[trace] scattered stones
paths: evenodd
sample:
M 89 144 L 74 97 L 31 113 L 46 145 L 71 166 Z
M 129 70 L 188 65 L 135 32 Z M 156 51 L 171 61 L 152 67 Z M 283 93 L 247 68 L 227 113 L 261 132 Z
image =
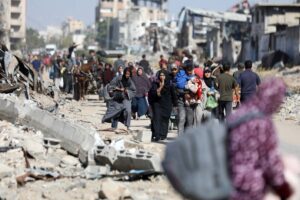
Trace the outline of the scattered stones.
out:
M 300 95 L 298 94 L 294 94 L 289 96 L 288 96 L 285 101 L 281 108 L 279 115 L 285 120 L 289 120 L 294 121 L 297 123 L 299 123 L 300 121 Z
M 132 199 L 132 198 L 128 189 L 123 185 L 110 179 L 106 179 L 102 181 L 101 188 L 99 194 L 99 198 L 102 199 L 116 200 L 125 199 Z
M 23 146 L 26 151 L 31 155 L 35 157 L 39 157 L 45 153 L 45 149 L 43 145 L 43 143 L 41 139 L 31 138 L 27 138 L 29 139 L 25 139 L 25 140 L 22 146 Z
M 63 164 L 71 166 L 75 166 L 80 164 L 78 159 L 72 156 L 68 155 L 66 156 L 64 156 L 61 161 L 62 161 Z

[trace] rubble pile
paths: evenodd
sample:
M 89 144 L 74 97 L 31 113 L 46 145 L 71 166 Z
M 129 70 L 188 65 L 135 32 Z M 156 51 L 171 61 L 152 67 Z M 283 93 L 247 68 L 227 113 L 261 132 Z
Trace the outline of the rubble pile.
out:
M 158 199 L 167 199 L 171 190 L 173 199 L 179 199 L 169 185 L 165 178 L 161 176 L 160 159 L 156 154 L 143 150 L 137 143 L 122 139 L 107 140 L 101 139 L 102 135 L 90 126 L 84 127 L 78 123 L 78 116 L 81 111 L 80 103 L 67 100 L 58 102 L 63 112 L 49 112 L 46 107 L 54 103 L 42 95 L 35 94 L 31 100 L 21 100 L 14 95 L 0 94 L 0 101 L 1 105 L 0 112 L 0 131 L 0 198 L 11 199 L 21 199 L 29 197 L 33 199 L 100 199 L 104 198 L 113 199 L 154 199 L 153 195 Z M 140 142 L 148 142 L 144 134 L 149 135 L 140 131 L 136 134 Z M 76 117 L 71 120 L 62 113 L 70 109 Z M 138 181 L 128 183 L 114 181 Z M 153 189 L 159 192 L 154 194 Z M 120 191 L 116 195 L 116 190 Z M 83 105 L 88 104 L 84 101 Z
M 287 97 L 279 113 L 280 117 L 285 120 L 290 120 L 295 121 L 300 124 L 300 94 L 294 94 L 292 95 Z

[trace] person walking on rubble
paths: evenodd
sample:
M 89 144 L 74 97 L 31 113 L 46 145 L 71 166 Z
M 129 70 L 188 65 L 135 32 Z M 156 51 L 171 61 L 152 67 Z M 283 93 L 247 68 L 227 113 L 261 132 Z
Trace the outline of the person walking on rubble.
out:
M 122 55 L 118 55 L 118 59 L 114 62 L 113 69 L 114 73 L 117 73 L 119 68 L 122 67 L 124 70 L 125 66 L 125 62 L 126 61 L 122 60 Z
M 151 83 L 148 77 L 144 74 L 143 69 L 141 66 L 137 71 L 137 75 L 132 78 L 134 83 L 136 87 L 136 96 L 133 98 L 132 103 L 132 109 L 133 117 L 136 118 L 136 113 L 137 115 L 137 119 L 139 119 L 143 116 L 145 116 L 148 110 L 148 103 L 146 99 L 146 98 L 151 87 Z
M 250 99 L 253 94 L 255 94 L 256 91 L 258 86 L 260 85 L 261 81 L 259 77 L 256 73 L 252 71 L 252 61 L 249 60 L 245 62 L 245 71 L 239 75 L 238 82 L 239 83 L 241 90 L 241 102 L 243 103 Z
M 223 69 L 224 73 L 220 74 L 217 78 L 219 93 L 220 91 L 219 108 L 220 114 L 219 118 L 220 120 L 224 120 L 225 118 L 226 117 L 230 115 L 232 111 L 233 95 L 233 89 L 235 92 L 236 97 L 237 95 L 237 102 L 239 102 L 238 84 L 230 73 L 230 65 L 228 64 L 224 64 Z M 225 115 L 224 113 L 225 110 Z
M 214 99 L 216 105 L 211 105 L 213 106 L 207 105 L 206 105 L 205 109 L 207 112 L 205 113 L 209 116 L 212 116 L 216 118 L 219 118 L 218 104 L 217 104 L 219 96 L 219 92 L 217 90 L 218 86 L 216 78 L 213 77 L 211 69 L 209 67 L 205 67 L 204 72 L 204 77 L 203 79 L 206 86 L 206 91 L 205 91 L 207 99 L 209 98 L 213 98 L 213 101 Z M 213 97 L 210 97 L 211 96 Z
M 233 73 L 233 77 L 234 77 L 236 81 L 238 81 L 240 76 L 244 71 L 245 67 L 244 64 L 240 63 L 239 64 L 238 62 L 237 67 L 238 70 Z
M 261 117 L 253 119 L 243 123 L 230 131 L 229 138 L 229 167 L 231 175 L 231 178 L 234 190 L 230 200 L 262 200 L 269 189 L 276 193 L 280 198 L 285 200 L 289 198 L 293 192 L 290 186 L 287 182 L 284 176 L 284 167 L 282 162 L 278 153 L 278 143 L 275 128 L 272 121 L 272 116 L 280 106 L 284 98 L 286 88 L 284 82 L 280 79 L 273 78 L 265 81 L 259 86 L 257 93 L 252 96 L 250 100 L 246 102 L 234 113 L 226 119 L 230 124 L 248 113 L 256 111 L 261 113 Z
M 105 66 L 104 70 L 102 72 L 102 78 L 104 87 L 111 82 L 112 79 L 113 81 L 114 76 L 114 72 L 112 70 L 112 65 L 108 63 L 106 63 Z
M 152 71 L 148 60 L 146 60 L 146 55 L 144 55 L 146 54 L 142 55 L 142 59 L 139 63 L 139 64 L 143 69 L 144 73 L 149 76 L 153 74 L 153 73 Z
M 153 115 L 151 122 L 152 137 L 155 141 L 164 140 L 167 138 L 169 123 L 170 118 L 173 106 L 177 108 L 177 99 L 174 88 L 170 80 L 169 73 L 165 70 L 160 70 L 159 73 L 158 81 L 153 82 L 152 86 L 149 92 L 149 103 L 152 109 Z
M 187 82 L 192 78 L 193 74 L 191 74 L 189 75 L 186 70 L 188 68 L 193 68 L 193 62 L 189 60 L 184 63 L 183 64 L 183 68 L 179 69 L 179 70 L 176 74 L 175 81 L 174 79 L 176 86 L 176 91 L 178 102 L 178 117 L 179 115 L 178 124 L 178 133 L 179 135 L 183 134 L 184 131 L 186 126 L 187 118 L 187 113 L 186 109 L 187 105 L 185 103 L 185 97 L 186 89 L 185 87 Z
M 78 45 L 74 43 L 69 47 L 68 52 L 67 58 L 68 58 L 70 62 L 69 61 L 70 65 L 76 65 L 76 57 L 75 50 Z
M 102 123 L 107 122 L 111 122 L 111 127 L 114 129 L 118 128 L 117 127 L 119 122 L 123 123 L 127 128 L 127 130 L 130 130 L 131 120 L 131 103 L 133 96 L 134 98 L 136 93 L 136 89 L 135 85 L 130 77 L 131 76 L 129 68 L 125 68 L 122 76 L 117 76 L 119 77 L 114 78 L 108 86 L 108 91 L 111 95 L 111 99 L 108 103 L 108 107 L 106 112 L 104 116 L 103 115 Z

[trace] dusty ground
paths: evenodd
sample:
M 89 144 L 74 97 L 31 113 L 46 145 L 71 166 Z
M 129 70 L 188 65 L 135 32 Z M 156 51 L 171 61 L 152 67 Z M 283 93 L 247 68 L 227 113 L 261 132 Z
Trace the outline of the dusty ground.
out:
M 67 154 L 64 150 L 58 149 L 47 149 L 41 145 L 43 136 L 41 132 L 32 129 L 27 127 L 17 126 L 4 121 L 0 121 L 0 146 L 5 146 L 11 143 L 15 144 L 26 145 L 31 151 L 36 159 L 29 159 L 31 166 L 47 168 L 61 173 L 66 177 L 55 181 L 33 180 L 27 183 L 22 187 L 17 186 L 16 177 L 25 174 L 25 163 L 23 152 L 19 149 L 11 150 L 5 153 L 0 153 L 0 165 L 5 165 L 10 170 L 0 169 L 0 199 L 4 197 L 8 199 L 98 199 L 102 198 L 100 191 L 105 191 L 109 199 L 153 199 L 157 200 L 174 199 L 182 199 L 172 188 L 164 176 L 154 177 L 149 181 L 124 182 L 120 182 L 107 178 L 99 180 L 90 180 L 84 179 L 81 175 L 84 171 L 77 158 Z M 98 100 L 97 96 L 90 96 L 88 100 L 79 102 L 71 100 L 62 95 L 62 99 L 59 103 L 58 115 L 69 120 L 97 130 L 100 136 L 105 140 L 124 139 L 126 148 L 142 149 L 157 153 L 163 158 L 165 143 L 172 141 L 177 136 L 176 131 L 171 131 L 166 142 L 158 143 L 142 144 L 134 141 L 131 133 L 127 133 L 123 131 L 125 127 L 120 124 L 117 132 L 103 131 L 111 126 L 108 124 L 102 124 L 101 119 L 107 108 L 103 102 Z M 299 179 L 300 171 L 300 137 L 299 133 L 300 127 L 299 103 L 300 98 L 294 93 L 292 96 L 288 97 L 281 111 L 274 117 L 274 121 L 277 128 L 280 145 L 280 149 L 286 168 L 286 174 L 288 178 L 293 184 L 297 192 L 293 198 L 295 200 L 300 200 L 300 183 Z M 298 74 L 291 74 L 285 75 L 281 72 L 264 72 L 268 75 L 272 75 L 276 74 L 281 77 L 286 81 L 293 93 L 297 91 L 298 85 L 300 83 Z M 148 129 L 150 123 L 148 119 L 145 120 L 132 120 L 132 130 Z M 289 69 L 284 72 L 292 72 L 296 69 Z M 276 199 L 273 196 L 268 199 Z M 49 104 L 46 100 L 44 104 Z M 10 171 L 9 175 L 5 174 Z

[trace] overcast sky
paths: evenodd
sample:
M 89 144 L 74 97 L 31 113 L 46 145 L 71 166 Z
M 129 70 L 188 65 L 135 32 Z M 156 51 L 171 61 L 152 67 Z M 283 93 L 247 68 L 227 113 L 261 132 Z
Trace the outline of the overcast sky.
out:
M 59 25 L 68 17 L 73 17 L 76 19 L 82 20 L 88 25 L 92 24 L 95 20 L 95 8 L 97 4 L 98 0 L 27 0 L 27 26 L 35 28 L 41 30 L 45 29 L 49 25 Z M 226 10 L 240 0 L 169 0 L 168 6 L 169 12 L 176 17 L 182 7 L 187 6 L 185 7 L 201 8 L 209 10 L 216 10 L 221 11 Z M 293 0 L 269 0 L 269 2 L 293 2 Z M 251 3 L 260 2 L 257 0 L 250 0 Z M 268 0 L 264 0 L 265 2 Z

